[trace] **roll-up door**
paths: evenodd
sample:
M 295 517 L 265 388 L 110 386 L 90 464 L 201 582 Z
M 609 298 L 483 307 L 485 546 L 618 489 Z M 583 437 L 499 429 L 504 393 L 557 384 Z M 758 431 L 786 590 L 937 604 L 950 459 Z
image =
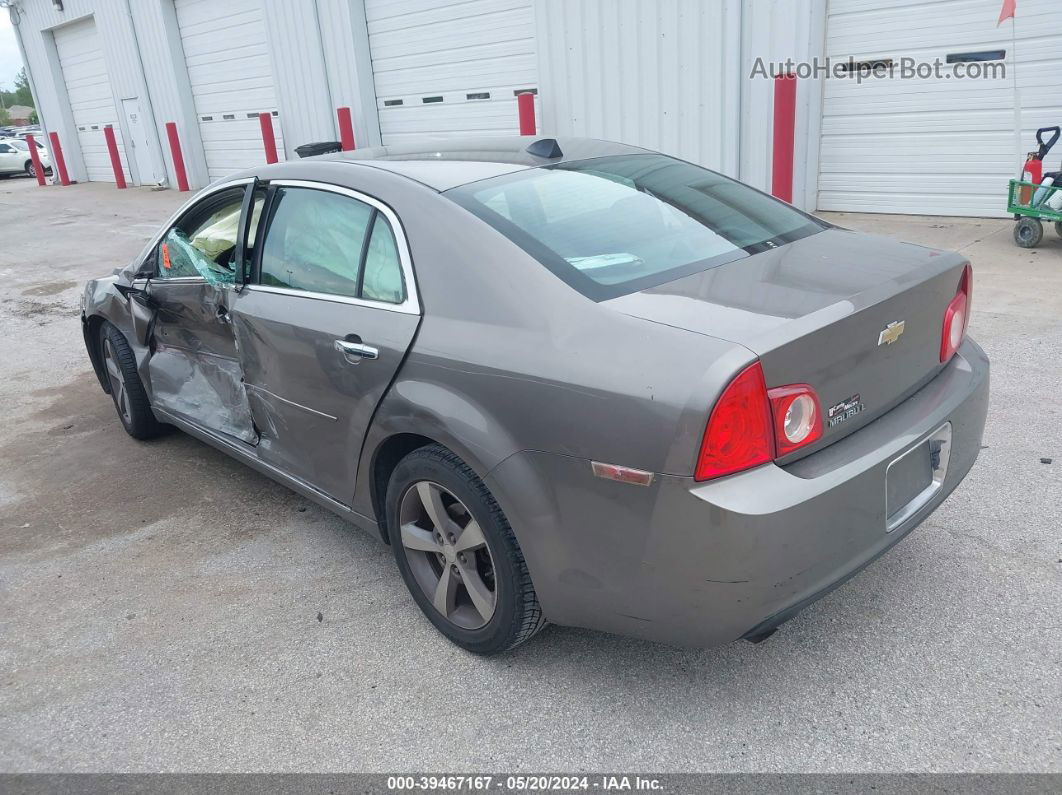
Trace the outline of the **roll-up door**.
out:
M 266 161 L 258 114 L 265 112 L 272 113 L 278 154 L 283 158 L 283 146 L 261 3 L 257 0 L 176 0 L 175 5 L 187 69 L 210 179 L 214 180 Z
M 516 91 L 538 88 L 532 0 L 479 0 L 457 3 L 447 0 L 366 0 L 365 9 L 383 144 L 396 143 L 423 136 L 493 135 L 518 133 Z

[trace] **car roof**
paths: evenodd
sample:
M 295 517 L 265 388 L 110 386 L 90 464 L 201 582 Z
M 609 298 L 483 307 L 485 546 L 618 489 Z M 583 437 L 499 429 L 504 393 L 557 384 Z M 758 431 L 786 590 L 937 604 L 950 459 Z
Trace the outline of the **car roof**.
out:
M 424 139 L 413 142 L 321 155 L 306 160 L 367 166 L 389 171 L 420 183 L 438 191 L 444 191 L 467 183 L 537 167 L 600 157 L 629 154 L 646 154 L 649 150 L 629 145 L 589 138 L 565 137 L 554 139 L 537 136 L 508 136 L 504 137 L 466 137 L 442 139 Z M 537 142 L 542 150 L 555 155 L 558 149 L 560 154 L 554 157 L 545 157 L 528 152 L 528 147 Z

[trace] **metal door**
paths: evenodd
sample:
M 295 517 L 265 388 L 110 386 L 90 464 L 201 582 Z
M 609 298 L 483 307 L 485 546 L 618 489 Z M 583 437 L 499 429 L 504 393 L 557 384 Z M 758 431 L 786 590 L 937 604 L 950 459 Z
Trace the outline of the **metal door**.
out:
M 122 106 L 129 138 L 129 145 L 137 169 L 138 183 L 142 185 L 155 183 L 160 180 L 160 175 L 156 173 L 154 161 L 150 150 L 147 129 L 140 111 L 138 98 L 122 99 Z
M 386 224 L 393 236 L 404 287 L 401 302 L 388 302 L 261 284 L 261 257 L 268 254 L 272 240 L 281 234 L 274 207 L 267 205 L 268 222 L 258 254 L 258 282 L 244 286 L 230 307 L 252 414 L 260 435 L 258 450 L 260 458 L 343 503 L 351 502 L 361 445 L 376 407 L 392 381 L 415 334 L 421 316 L 404 235 L 394 211 L 371 198 L 343 188 L 308 182 L 284 182 L 273 184 L 328 191 L 371 206 L 373 215 L 365 233 L 368 240 L 376 223 Z M 299 223 L 300 234 L 315 235 L 313 217 Z M 354 261 L 361 257 L 358 272 L 363 271 L 368 244 L 355 249 Z

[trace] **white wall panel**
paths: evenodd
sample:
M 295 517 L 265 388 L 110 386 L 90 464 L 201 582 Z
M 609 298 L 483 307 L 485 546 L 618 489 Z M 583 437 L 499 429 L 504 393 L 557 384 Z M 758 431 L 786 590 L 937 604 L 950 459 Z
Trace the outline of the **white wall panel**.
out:
M 315 2 L 292 3 L 288 0 L 264 0 L 265 16 L 274 87 L 284 133 L 283 137 L 288 158 L 296 158 L 294 148 L 306 142 L 337 140 L 334 107 L 326 74 L 321 31 Z
M 769 191 L 772 151 L 773 80 L 750 77 L 756 57 L 765 61 L 808 60 L 823 53 L 825 13 L 821 0 L 661 0 L 657 2 L 626 2 L 622 0 L 536 0 L 543 132 L 564 135 L 588 135 L 657 149 L 739 178 L 759 188 Z M 793 204 L 807 208 L 815 205 L 821 83 L 810 79 L 799 84 Z
M 1017 14 L 1017 61 L 1011 39 L 1011 22 L 996 27 L 1001 3 L 984 0 L 932 0 L 913 7 L 899 0 L 832 0 L 829 9 L 827 52 L 832 59 L 914 58 L 919 61 L 945 60 L 949 53 L 1006 49 L 1007 77 L 989 80 L 955 79 L 949 66 L 940 78 L 868 80 L 860 85 L 851 80 L 827 79 L 823 107 L 819 208 L 836 210 L 988 216 L 1004 216 L 1007 181 L 1017 175 L 1024 153 L 1034 148 L 1034 130 L 1062 121 L 1062 19 L 1057 0 L 1021 0 Z M 1015 63 L 1022 106 L 1020 143 L 1015 138 Z M 1062 160 L 1057 152 L 1048 160 L 1049 170 L 1057 170 Z
M 379 119 L 363 0 L 317 0 L 317 12 L 320 25 L 320 36 L 330 94 L 334 107 L 351 107 L 356 143 L 358 147 L 376 146 L 381 143 Z
M 621 0 L 535 0 L 541 82 L 540 103 L 540 129 L 544 134 L 591 136 L 657 149 L 736 176 L 739 162 L 738 135 L 740 116 L 740 4 L 739 0 L 651 2 L 625 2 Z
M 751 75 L 759 57 L 767 64 L 781 64 L 790 59 L 795 63 L 810 63 L 824 54 L 825 8 L 821 0 L 744 0 L 742 10 L 741 131 L 741 156 L 740 179 L 762 190 L 770 192 L 773 155 L 773 121 L 775 80 Z M 816 207 L 816 183 L 818 171 L 818 143 L 820 134 L 822 81 L 817 78 L 799 79 L 797 86 L 797 107 L 794 149 L 793 204 L 806 209 Z

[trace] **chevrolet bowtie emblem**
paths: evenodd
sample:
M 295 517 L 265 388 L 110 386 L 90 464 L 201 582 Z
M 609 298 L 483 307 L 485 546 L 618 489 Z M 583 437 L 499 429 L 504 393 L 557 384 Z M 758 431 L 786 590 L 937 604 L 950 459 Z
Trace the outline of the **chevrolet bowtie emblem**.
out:
M 904 332 L 905 326 L 905 321 L 895 321 L 890 323 L 880 332 L 878 340 L 878 346 L 884 345 L 889 345 L 897 341 Z

